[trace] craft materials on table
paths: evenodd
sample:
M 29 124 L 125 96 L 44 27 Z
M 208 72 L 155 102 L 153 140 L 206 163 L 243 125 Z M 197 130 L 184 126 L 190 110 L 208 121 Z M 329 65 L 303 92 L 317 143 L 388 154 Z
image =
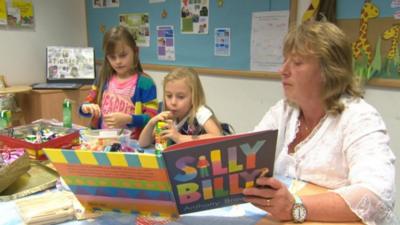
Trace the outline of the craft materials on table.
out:
M 81 130 L 80 133 L 81 143 L 80 150 L 103 151 L 111 151 L 132 152 L 136 151 L 137 147 L 137 141 L 130 138 L 131 131 L 126 129 L 100 129 L 96 130 Z

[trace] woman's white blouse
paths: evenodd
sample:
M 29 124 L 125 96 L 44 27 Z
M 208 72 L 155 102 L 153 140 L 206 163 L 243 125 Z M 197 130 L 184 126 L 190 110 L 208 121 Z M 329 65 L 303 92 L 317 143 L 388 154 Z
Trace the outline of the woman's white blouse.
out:
M 278 129 L 277 154 L 274 174 L 295 178 L 309 182 L 328 188 L 337 193 L 343 198 L 351 209 L 367 224 L 396 224 L 394 212 L 395 193 L 395 157 L 389 146 L 389 139 L 384 122 L 376 110 L 362 99 L 342 98 L 345 108 L 342 114 L 336 116 L 330 115 L 324 117 L 307 138 L 296 146 L 294 154 L 288 154 L 288 146 L 294 139 L 298 130 L 299 109 L 288 104 L 285 100 L 281 100 L 266 113 L 260 123 L 255 127 L 255 131 L 274 129 Z

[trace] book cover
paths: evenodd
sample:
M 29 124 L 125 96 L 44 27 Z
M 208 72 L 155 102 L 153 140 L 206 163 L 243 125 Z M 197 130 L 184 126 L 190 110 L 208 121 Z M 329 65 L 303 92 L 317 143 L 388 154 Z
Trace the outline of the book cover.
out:
M 261 172 L 267 168 L 269 169 L 267 176 L 272 176 L 275 156 L 277 130 L 273 131 L 265 131 L 235 135 L 217 138 L 184 143 L 181 145 L 174 145 L 164 151 L 163 155 L 177 206 L 179 214 L 182 214 L 204 210 L 242 203 L 243 203 L 242 189 L 254 186 L 254 182 Z
M 242 202 L 241 190 L 245 187 L 253 186 L 255 178 L 267 167 L 270 171 L 268 175 L 272 175 L 275 153 L 277 131 L 264 131 L 260 132 L 235 135 L 183 143 L 171 146 L 160 155 L 146 153 L 106 152 L 98 152 L 83 150 L 51 149 L 44 149 L 45 153 L 71 190 L 86 209 L 94 211 L 111 211 L 158 216 L 171 216 L 176 217 L 180 214 L 227 206 Z

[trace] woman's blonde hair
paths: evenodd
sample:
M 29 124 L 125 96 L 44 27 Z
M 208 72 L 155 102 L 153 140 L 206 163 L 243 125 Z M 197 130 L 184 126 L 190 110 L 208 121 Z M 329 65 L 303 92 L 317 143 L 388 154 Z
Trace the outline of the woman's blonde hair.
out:
M 200 80 L 197 72 L 193 68 L 181 67 L 177 67 L 171 71 L 168 75 L 166 75 L 163 81 L 163 93 L 164 91 L 163 98 L 164 103 L 163 106 L 163 110 L 169 110 L 166 107 L 165 91 L 166 83 L 177 80 L 184 80 L 185 84 L 188 86 L 191 91 L 192 106 L 189 114 L 188 121 L 190 125 L 193 125 L 195 120 L 198 109 L 202 106 L 206 106 L 206 100 L 204 91 Z M 219 124 L 213 112 L 212 119 Z
M 322 73 L 323 86 L 321 96 L 326 108 L 327 113 L 339 114 L 344 110 L 344 106 L 340 101 L 341 95 L 347 95 L 355 97 L 362 97 L 362 92 L 359 85 L 359 81 L 353 72 L 352 63 L 352 50 L 351 45 L 343 31 L 338 28 L 335 24 L 328 22 L 310 21 L 304 23 L 297 27 L 289 31 L 284 40 L 283 53 L 285 57 L 289 55 L 296 54 L 302 56 L 316 56 L 319 60 Z
M 101 104 L 102 95 L 104 87 L 106 83 L 115 72 L 115 71 L 110 64 L 107 58 L 107 56 L 115 53 L 116 48 L 118 44 L 123 43 L 129 46 L 132 50 L 134 54 L 133 59 L 131 66 L 131 72 L 143 73 L 142 67 L 140 63 L 138 49 L 136 42 L 134 38 L 131 34 L 128 29 L 122 26 L 116 26 L 107 31 L 104 36 L 103 41 L 103 46 L 104 57 L 103 64 L 100 71 L 100 75 L 96 85 L 99 89 L 97 97 L 97 103 Z

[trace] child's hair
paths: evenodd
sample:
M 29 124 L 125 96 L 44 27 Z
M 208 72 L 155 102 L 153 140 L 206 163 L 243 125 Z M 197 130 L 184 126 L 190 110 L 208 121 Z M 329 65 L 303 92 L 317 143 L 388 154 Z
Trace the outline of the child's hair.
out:
M 111 76 L 115 71 L 107 60 L 107 56 L 115 53 L 116 48 L 119 43 L 123 43 L 127 45 L 132 49 L 134 54 L 133 59 L 132 65 L 131 72 L 144 73 L 139 59 L 139 50 L 137 46 L 134 38 L 127 28 L 123 26 L 116 26 L 107 31 L 104 36 L 103 41 L 103 47 L 104 57 L 103 64 L 100 71 L 100 75 L 97 81 L 97 86 L 99 90 L 97 98 L 97 104 L 101 104 L 102 94 L 104 86 Z
M 166 75 L 163 81 L 163 92 L 164 90 L 163 99 L 164 103 L 163 106 L 163 110 L 167 110 L 165 102 L 165 88 L 167 83 L 171 81 L 179 80 L 183 79 L 191 91 L 192 105 L 189 115 L 188 119 L 188 123 L 192 125 L 194 122 L 198 108 L 203 105 L 210 109 L 210 108 L 205 105 L 206 101 L 204 91 L 200 80 L 198 74 L 195 70 L 191 68 L 181 67 L 177 67 L 171 71 L 168 75 Z M 212 119 L 219 124 L 213 112 Z

